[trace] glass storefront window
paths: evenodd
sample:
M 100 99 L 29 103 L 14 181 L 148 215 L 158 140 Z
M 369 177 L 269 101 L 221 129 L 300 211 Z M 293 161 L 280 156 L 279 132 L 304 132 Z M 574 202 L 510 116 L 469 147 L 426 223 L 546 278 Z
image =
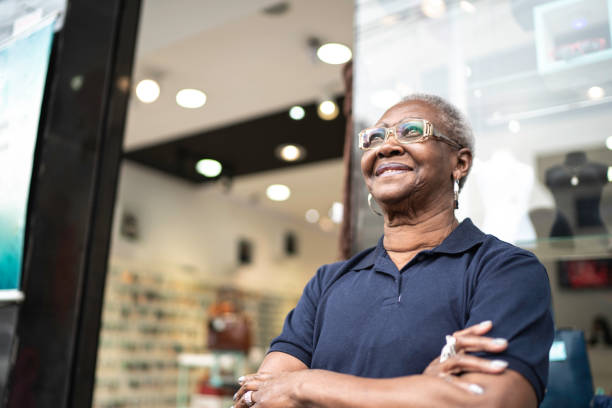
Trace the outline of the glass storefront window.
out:
M 442 1 L 359 0 L 356 12 L 354 115 L 356 131 L 373 124 L 387 108 L 413 92 L 432 93 L 446 98 L 465 112 L 473 126 L 476 143 L 474 165 L 460 197 L 459 220 L 469 216 L 483 231 L 533 251 L 547 267 L 552 287 L 556 326 L 582 329 L 597 344 L 597 319 L 612 322 L 612 139 L 612 33 L 610 23 L 612 0 Z M 381 220 L 368 209 L 365 191 L 356 159 L 353 169 L 357 215 L 356 250 L 374 245 L 381 232 Z M 594 346 L 589 349 L 596 386 L 612 387 L 612 351 Z M 361 154 L 355 142 L 353 153 L 357 159 Z

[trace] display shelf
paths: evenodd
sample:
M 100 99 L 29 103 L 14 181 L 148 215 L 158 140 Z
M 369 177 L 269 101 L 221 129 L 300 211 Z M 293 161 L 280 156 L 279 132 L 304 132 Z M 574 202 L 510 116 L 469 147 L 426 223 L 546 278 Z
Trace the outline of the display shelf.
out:
M 546 260 L 564 260 L 592 258 L 594 259 L 612 257 L 612 234 L 599 234 L 597 235 L 581 235 L 569 237 L 562 237 L 548 238 L 516 242 L 517 245 L 533 252 L 540 258 Z
M 128 408 L 145 407 L 168 408 L 176 406 L 180 371 L 179 356 L 192 355 L 201 355 L 206 352 L 207 311 L 216 299 L 219 286 L 204 283 L 205 275 L 178 272 L 169 268 L 166 275 L 141 267 L 127 266 L 112 261 L 108 275 L 102 318 L 93 408 Z M 257 293 L 244 293 L 244 308 L 252 323 L 252 336 L 254 345 L 266 349 L 269 343 L 281 330 L 284 316 L 297 302 L 297 297 L 270 296 Z M 227 378 L 220 375 L 221 381 L 235 381 L 235 377 Z M 190 389 L 185 392 L 189 395 L 194 391 Z

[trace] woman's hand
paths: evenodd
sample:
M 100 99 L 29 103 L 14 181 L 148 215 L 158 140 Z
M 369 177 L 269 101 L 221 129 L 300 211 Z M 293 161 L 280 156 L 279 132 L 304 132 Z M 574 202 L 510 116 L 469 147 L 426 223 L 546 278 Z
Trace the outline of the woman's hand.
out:
M 298 408 L 302 406 L 297 397 L 298 392 L 298 388 L 304 381 L 310 370 L 300 370 L 302 371 L 285 372 L 273 374 L 261 373 L 253 374 L 242 377 L 239 380 L 241 387 L 234 397 L 235 404 L 233 408 L 245 408 L 249 407 L 262 408 Z M 251 400 L 253 403 L 249 405 L 244 397 L 247 392 L 251 392 Z
M 452 383 L 473 393 L 478 394 L 482 394 L 482 387 L 460 380 L 457 375 L 467 372 L 478 372 L 483 373 L 498 374 L 504 371 L 507 366 L 507 362 L 502 360 L 491 360 L 466 354 L 466 352 L 474 352 L 485 351 L 493 353 L 498 353 L 504 351 L 507 347 L 507 341 L 504 339 L 494 339 L 482 336 L 491 330 L 492 326 L 492 321 L 486 321 L 454 333 L 452 334 L 456 341 L 455 346 L 456 355 L 447 359 L 446 361 L 440 363 L 440 357 L 436 357 L 429 365 L 423 373 L 425 375 L 442 378 Z

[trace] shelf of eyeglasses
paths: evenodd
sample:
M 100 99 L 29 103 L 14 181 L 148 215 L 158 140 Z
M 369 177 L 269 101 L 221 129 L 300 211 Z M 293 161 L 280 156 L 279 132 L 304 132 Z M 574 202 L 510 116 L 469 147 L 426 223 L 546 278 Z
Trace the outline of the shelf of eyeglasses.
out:
M 118 280 L 119 276 L 125 275 L 125 271 L 116 271 L 111 274 L 116 278 L 112 280 L 111 285 L 117 285 L 124 288 L 144 288 L 151 289 L 150 286 L 156 289 L 162 289 L 165 294 L 176 290 L 183 295 L 188 292 L 193 292 L 199 294 L 207 293 L 211 295 L 211 301 L 213 301 L 219 288 L 227 284 L 220 284 L 216 285 L 202 282 L 192 278 L 188 280 L 178 280 L 163 276 L 152 277 L 146 274 L 133 273 L 129 273 L 130 278 Z M 248 295 L 251 299 L 265 298 L 266 300 L 284 302 L 288 297 L 278 294 L 269 294 L 254 292 L 249 292 Z
M 157 304 L 152 305 L 144 304 L 135 305 L 116 302 L 108 302 L 104 305 L 103 312 L 106 313 L 115 313 L 120 314 L 124 317 L 129 317 L 134 315 L 140 318 L 145 317 L 150 317 L 158 320 L 187 319 L 200 319 L 206 315 L 206 310 L 210 304 L 206 304 L 204 308 L 178 309 Z
M 133 288 L 116 285 L 110 285 L 106 290 L 106 300 L 118 300 L 127 303 L 140 305 L 151 304 L 155 304 L 172 303 L 176 305 L 191 307 L 206 307 L 211 304 L 214 298 L 198 293 L 190 293 L 159 289 L 153 290 L 138 288 Z
M 176 395 L 170 395 L 170 394 L 161 396 L 154 394 L 153 395 L 133 396 L 128 395 L 119 397 L 115 396 L 109 396 L 106 398 L 97 398 L 94 402 L 94 408 L 113 408 L 160 407 L 176 407 Z
M 173 372 L 169 375 L 143 376 L 142 374 L 125 377 L 119 377 L 115 376 L 111 378 L 106 378 L 102 376 L 96 379 L 96 387 L 101 390 L 103 389 L 111 391 L 115 391 L 124 388 L 130 389 L 141 388 L 157 388 L 161 389 L 166 388 L 174 388 L 177 384 L 177 372 Z
M 145 273 L 139 273 L 123 271 L 123 272 L 114 271 L 109 274 L 110 280 L 119 284 L 126 286 L 151 287 L 161 287 L 165 289 L 174 289 L 182 291 L 209 292 L 215 293 L 220 285 L 212 285 L 203 278 L 190 277 L 185 279 L 178 279 L 171 276 L 162 276 L 160 275 L 152 276 Z
M 143 321 L 139 319 L 135 319 L 107 320 L 103 319 L 102 326 L 102 330 L 127 331 L 136 331 L 145 334 L 156 334 L 154 335 L 164 334 L 172 332 L 182 333 L 189 336 L 201 334 L 203 329 L 204 328 L 188 327 L 191 325 L 180 322 L 174 322 L 170 321 L 166 322 L 160 321 Z M 201 321 L 203 326 L 205 321 L 204 319 L 198 321 Z
M 164 352 L 168 354 L 173 354 L 185 352 L 197 352 L 201 351 L 203 342 L 199 340 L 185 341 L 162 339 L 154 341 L 150 339 L 126 339 L 122 337 L 113 337 L 105 333 L 100 342 L 100 350 L 104 351 L 111 350 L 117 350 L 132 353 L 136 351 L 151 352 L 155 351 Z

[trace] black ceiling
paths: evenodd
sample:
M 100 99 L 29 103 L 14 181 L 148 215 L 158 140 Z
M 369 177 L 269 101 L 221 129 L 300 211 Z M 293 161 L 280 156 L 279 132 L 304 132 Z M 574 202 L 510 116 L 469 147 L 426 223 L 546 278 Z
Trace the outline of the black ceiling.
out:
M 195 166 L 199 159 L 210 158 L 220 161 L 223 166 L 223 171 L 219 177 L 232 177 L 320 161 L 322 160 L 342 157 L 346 121 L 342 112 L 335 120 L 327 121 L 318 118 L 316 102 L 303 107 L 307 113 L 302 120 L 297 121 L 290 118 L 287 109 L 276 113 L 224 127 L 187 136 L 164 143 L 126 152 L 126 158 L 195 183 L 201 183 L 213 180 L 196 173 Z M 280 145 L 286 143 L 298 144 L 306 149 L 305 159 L 292 163 L 284 162 L 275 156 L 275 149 Z M 341 109 L 344 97 L 335 99 Z

